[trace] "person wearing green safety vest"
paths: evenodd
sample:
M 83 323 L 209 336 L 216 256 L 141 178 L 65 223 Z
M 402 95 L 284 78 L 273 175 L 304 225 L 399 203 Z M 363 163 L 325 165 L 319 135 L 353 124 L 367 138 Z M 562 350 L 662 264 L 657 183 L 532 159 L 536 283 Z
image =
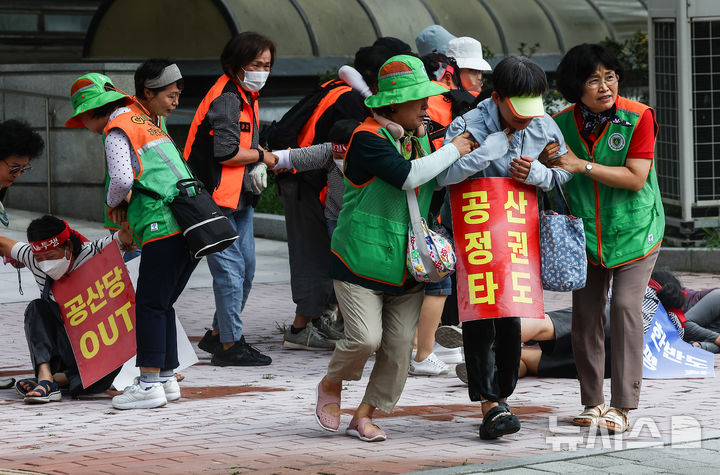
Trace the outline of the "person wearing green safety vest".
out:
M 182 232 L 167 203 L 178 194 L 177 181 L 193 177 L 181 155 L 168 135 L 151 119 L 150 114 L 143 106 L 115 88 L 107 76 L 94 72 L 79 77 L 73 84 L 70 95 L 74 111 L 65 127 L 84 127 L 98 134 L 105 134 L 105 155 L 110 179 L 106 199 L 108 217 L 115 222 L 128 222 L 135 243 L 143 249 L 136 288 L 136 319 L 137 361 L 141 374 L 134 384 L 125 388 L 123 394 L 113 397 L 112 405 L 118 409 L 152 408 L 180 398 L 180 389 L 173 371 L 178 365 L 175 313 L 173 305 L 183 290 L 198 261 L 193 258 L 187 248 Z M 145 193 L 132 190 L 143 189 L 163 197 L 159 201 Z
M 178 66 L 167 59 L 159 58 L 152 58 L 143 62 L 136 70 L 134 75 L 135 93 L 134 99 L 142 105 L 147 111 L 151 120 L 167 134 L 167 117 L 178 107 L 180 94 L 184 88 L 184 80 Z M 120 229 L 120 224 L 111 222 L 105 215 L 105 227 L 112 230 Z M 140 250 L 125 253 L 123 258 L 126 262 L 140 255 Z M 106 173 L 106 192 L 109 178 Z
M 363 400 L 355 412 L 346 433 L 365 441 L 381 441 L 386 439 L 386 433 L 371 421 L 375 408 L 390 413 L 399 398 L 406 381 L 413 337 L 423 299 L 424 285 L 407 275 L 406 254 L 410 217 L 405 190 L 416 190 L 421 215 L 427 215 L 435 182 L 435 176 L 471 150 L 473 144 L 464 134 L 431 155 L 423 124 L 430 96 L 446 92 L 445 88 L 430 81 L 420 59 L 400 54 L 387 60 L 380 69 L 377 93 L 364 101 L 376 114 L 355 128 L 344 161 L 345 187 L 344 202 L 331 242 L 331 275 L 339 305 L 344 317 L 345 337 L 337 342 L 326 374 L 317 386 L 316 420 L 324 430 L 337 431 L 340 424 L 340 396 L 343 380 L 359 380 L 368 359 L 375 353 L 376 360 Z
M 601 44 L 581 44 L 568 51 L 557 69 L 558 88 L 568 102 L 575 103 L 554 116 L 570 150 L 567 154 L 547 162 L 549 166 L 561 168 L 575 174 L 566 186 L 572 214 L 584 220 L 588 266 L 586 287 L 573 292 L 572 347 L 577 366 L 583 410 L 573 421 L 576 426 L 601 426 L 612 433 L 629 431 L 628 411 L 638 407 L 643 373 L 643 331 L 642 304 L 646 286 L 653 270 L 664 234 L 665 220 L 654 163 L 654 146 L 658 128 L 652 108 L 618 95 L 618 86 L 624 75 L 623 69 L 615 54 Z M 603 328 L 609 289 L 612 295 L 610 318 L 612 348 L 611 361 L 611 394 L 610 407 L 605 406 L 603 390 L 604 355 Z

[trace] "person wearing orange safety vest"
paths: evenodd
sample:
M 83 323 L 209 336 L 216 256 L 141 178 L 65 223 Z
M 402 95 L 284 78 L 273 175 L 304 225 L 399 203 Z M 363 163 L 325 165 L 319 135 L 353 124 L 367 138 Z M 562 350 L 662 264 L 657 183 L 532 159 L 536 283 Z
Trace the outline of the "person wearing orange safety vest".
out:
M 113 397 L 112 404 L 117 409 L 134 409 L 159 407 L 182 396 L 173 370 L 178 367 L 177 341 L 174 303 L 180 295 L 198 262 L 188 251 L 182 231 L 168 205 L 178 193 L 176 182 L 192 176 L 171 138 L 150 119 L 150 114 L 143 106 L 115 88 L 107 76 L 94 72 L 79 77 L 72 85 L 70 97 L 74 109 L 73 114 L 66 122 L 66 127 L 77 128 L 84 127 L 91 131 L 105 136 L 104 147 L 109 178 L 106 199 L 108 217 L 114 222 L 128 224 L 136 244 L 143 249 L 135 293 L 137 364 L 140 368 L 140 377 L 121 394 Z M 154 199 L 150 194 L 160 195 L 163 199 Z
M 225 46 L 220 58 L 224 73 L 210 89 L 198 108 L 191 125 L 184 151 L 184 157 L 198 177 L 204 183 L 235 229 L 239 237 L 231 246 L 220 252 L 207 256 L 208 265 L 212 275 L 216 309 L 212 325 L 199 344 L 200 348 L 212 354 L 211 364 L 218 366 L 256 366 L 269 365 L 272 359 L 262 354 L 245 341 L 241 315 L 251 289 L 255 271 L 255 248 L 253 226 L 253 209 L 264 186 L 261 182 L 267 166 L 274 167 L 278 157 L 258 146 L 258 92 L 264 85 L 275 59 L 275 45 L 272 40 L 254 32 L 243 32 L 233 37 Z
M 279 196 L 284 208 L 288 243 L 292 296 L 297 308 L 293 323 L 287 330 L 283 343 L 284 347 L 294 349 L 333 350 L 334 341 L 342 336 L 328 324 L 327 319 L 318 318 L 332 305 L 333 297 L 332 281 L 329 276 L 330 242 L 327 232 L 324 209 L 324 198 L 327 182 L 327 170 L 321 169 L 295 173 L 278 173 L 276 181 Z M 329 90 L 320 101 L 298 135 L 297 141 L 300 148 L 327 142 L 329 131 L 336 122 L 343 119 L 353 119 L 360 123 L 368 116 L 361 94 L 342 81 L 332 80 L 320 86 Z

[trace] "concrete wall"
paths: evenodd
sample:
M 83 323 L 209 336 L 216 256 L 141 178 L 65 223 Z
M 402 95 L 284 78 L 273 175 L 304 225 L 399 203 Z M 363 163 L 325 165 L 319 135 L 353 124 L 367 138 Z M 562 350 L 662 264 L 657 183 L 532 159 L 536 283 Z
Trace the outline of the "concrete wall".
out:
M 73 64 L 8 65 L 0 66 L 0 121 L 14 118 L 26 120 L 45 140 L 46 147 L 42 154 L 32 160 L 33 169 L 21 177 L 8 191 L 5 204 L 11 207 L 98 221 L 103 217 L 104 156 L 101 137 L 84 129 L 68 129 L 63 125 L 72 112 L 69 96 L 71 86 L 76 78 L 88 72 L 101 72 L 112 78 L 116 86 L 130 93 L 134 92 L 133 75 L 138 63 L 77 63 Z

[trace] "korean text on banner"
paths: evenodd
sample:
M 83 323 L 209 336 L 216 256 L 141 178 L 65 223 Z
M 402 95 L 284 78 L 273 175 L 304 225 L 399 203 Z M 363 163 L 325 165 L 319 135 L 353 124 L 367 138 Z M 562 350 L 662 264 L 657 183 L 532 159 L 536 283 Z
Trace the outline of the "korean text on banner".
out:
M 507 178 L 475 178 L 450 186 L 450 193 L 455 243 L 459 321 L 465 321 L 489 318 L 510 317 L 543 318 L 544 308 L 540 270 L 539 227 L 536 188 Z
M 87 387 L 122 365 L 136 353 L 135 318 L 135 293 L 116 243 L 112 243 L 69 275 L 54 283 L 52 290 L 63 316 L 63 320 L 78 366 L 83 386 Z
M 643 362 L 643 378 L 654 379 L 711 378 L 714 377 L 714 354 L 699 348 L 696 348 L 682 340 L 677 330 L 670 320 L 665 309 L 660 303 L 647 331 L 644 335 Z

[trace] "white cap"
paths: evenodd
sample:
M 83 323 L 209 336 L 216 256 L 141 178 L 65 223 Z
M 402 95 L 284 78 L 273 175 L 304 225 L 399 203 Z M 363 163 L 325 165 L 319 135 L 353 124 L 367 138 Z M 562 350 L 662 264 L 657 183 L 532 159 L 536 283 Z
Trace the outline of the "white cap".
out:
M 459 68 L 464 68 L 485 71 L 493 70 L 488 62 L 483 59 L 482 46 L 480 42 L 470 37 L 459 37 L 449 41 L 446 53 L 447 56 L 455 59 Z

